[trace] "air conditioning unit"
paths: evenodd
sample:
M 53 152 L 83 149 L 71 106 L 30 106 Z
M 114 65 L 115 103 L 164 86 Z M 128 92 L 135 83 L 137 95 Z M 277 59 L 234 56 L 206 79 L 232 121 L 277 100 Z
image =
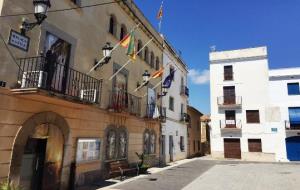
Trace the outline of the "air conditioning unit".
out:
M 47 72 L 41 71 L 25 71 L 27 72 L 23 72 L 21 83 L 21 88 L 42 88 L 46 86 L 47 74 Z
M 88 101 L 91 102 L 96 103 L 98 99 L 98 91 L 95 89 L 88 89 L 86 90 L 81 90 L 80 93 L 80 99 L 84 101 Z

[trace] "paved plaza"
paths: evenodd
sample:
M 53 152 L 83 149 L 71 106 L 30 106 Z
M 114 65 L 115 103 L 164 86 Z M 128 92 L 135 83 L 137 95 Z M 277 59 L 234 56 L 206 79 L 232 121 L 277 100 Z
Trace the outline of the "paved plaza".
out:
M 183 164 L 166 169 L 157 173 L 135 179 L 129 179 L 129 182 L 123 182 L 119 185 L 115 185 L 111 187 L 102 188 L 102 189 L 119 190 L 196 190 L 200 189 L 215 190 L 293 190 L 298 190 L 300 186 L 300 164 L 262 163 L 231 161 L 220 161 L 197 159 L 196 160 Z

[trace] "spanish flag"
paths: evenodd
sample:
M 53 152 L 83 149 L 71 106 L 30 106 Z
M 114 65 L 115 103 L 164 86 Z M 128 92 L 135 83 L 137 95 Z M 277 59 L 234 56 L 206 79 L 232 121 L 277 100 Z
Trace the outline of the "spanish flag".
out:
M 164 72 L 164 68 L 161 68 L 161 69 L 157 71 L 152 74 L 152 78 L 154 79 L 158 78 L 162 76 Z
M 128 46 L 130 42 L 131 34 L 127 34 L 120 42 L 120 45 L 125 48 L 128 48 Z
M 128 41 L 127 48 L 127 55 L 133 60 L 137 59 L 136 58 L 136 52 L 135 43 L 135 39 L 134 32 L 131 32 L 129 36 L 130 36 Z M 127 40 L 124 41 L 126 42 Z M 125 44 L 127 43 L 123 43 Z
M 159 20 L 162 19 L 163 15 L 163 3 L 160 7 L 159 11 L 157 15 L 157 19 Z

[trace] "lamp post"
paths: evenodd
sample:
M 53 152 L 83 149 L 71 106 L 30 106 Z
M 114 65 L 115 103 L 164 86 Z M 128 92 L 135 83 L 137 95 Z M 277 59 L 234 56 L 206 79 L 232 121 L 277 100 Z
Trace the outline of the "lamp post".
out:
M 166 86 L 162 86 L 162 94 L 159 94 L 158 97 L 159 98 L 166 96 L 168 92 L 168 88 Z
M 22 34 L 22 35 L 26 35 L 26 31 L 27 32 L 33 29 L 35 26 L 40 25 L 41 25 L 43 21 L 47 18 L 47 12 L 48 10 L 51 6 L 50 0 L 33 0 L 34 10 L 34 15 L 36 19 L 36 22 L 29 22 L 25 19 L 24 18 L 20 29 Z
M 142 76 L 143 80 L 143 84 L 145 84 L 142 86 L 147 86 L 148 85 L 150 77 L 151 76 L 148 72 L 148 70 L 145 70 L 144 74 Z
M 104 60 L 99 63 L 98 59 L 97 61 L 96 59 L 94 64 L 96 67 L 94 69 L 95 71 L 100 67 L 106 64 L 108 64 L 111 59 L 111 56 L 113 48 L 109 42 L 108 41 L 102 49 L 103 59 L 101 60 Z

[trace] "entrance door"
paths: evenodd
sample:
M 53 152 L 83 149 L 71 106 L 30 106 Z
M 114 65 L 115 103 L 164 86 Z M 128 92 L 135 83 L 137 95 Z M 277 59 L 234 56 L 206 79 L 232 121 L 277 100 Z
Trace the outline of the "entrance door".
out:
M 235 92 L 235 86 L 226 86 L 228 87 L 223 87 L 224 103 L 226 105 L 231 105 L 236 103 Z
M 241 152 L 240 143 L 240 139 L 224 139 L 224 157 L 227 158 L 241 159 Z
M 174 146 L 173 141 L 173 137 L 171 134 L 169 137 L 169 148 L 170 162 L 173 162 L 174 158 L 173 157 L 173 148 Z
M 286 139 L 286 145 L 287 155 L 287 159 L 291 161 L 300 161 L 300 136 L 296 136 L 298 137 L 291 137 Z
M 22 187 L 23 185 L 25 189 L 37 190 L 41 190 L 42 188 L 42 182 L 44 170 L 45 157 L 46 153 L 47 141 L 46 139 L 41 139 L 29 138 L 25 147 L 24 153 L 22 161 L 21 173 Z
M 236 128 L 236 115 L 235 111 L 225 111 L 225 115 L 226 121 L 225 119 L 226 128 Z

